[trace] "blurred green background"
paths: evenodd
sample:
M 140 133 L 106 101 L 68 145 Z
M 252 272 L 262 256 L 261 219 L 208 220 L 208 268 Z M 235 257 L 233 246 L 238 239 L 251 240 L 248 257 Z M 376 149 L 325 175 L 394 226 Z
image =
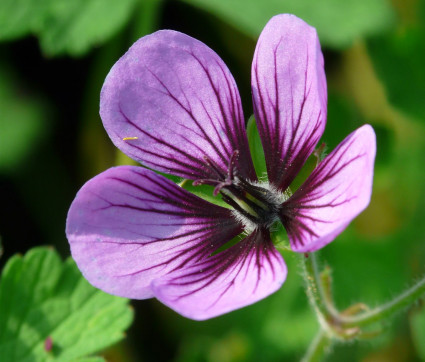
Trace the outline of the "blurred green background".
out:
M 425 272 L 425 3 L 419 0 L 192 0 L 176 1 L 142 0 L 0 0 L 0 235 L 4 250 L 1 265 L 14 253 L 23 253 L 36 245 L 53 245 L 64 257 L 70 254 L 64 232 L 67 210 L 76 193 L 85 181 L 111 166 L 132 162 L 115 149 L 103 128 L 98 114 L 99 94 L 104 78 L 115 61 L 141 36 L 163 28 L 179 30 L 203 41 L 223 58 L 237 81 L 242 98 L 246 119 L 252 114 L 250 87 L 250 66 L 257 38 L 270 16 L 281 13 L 293 13 L 317 28 L 324 52 L 329 92 L 328 121 L 323 140 L 332 149 L 351 131 L 365 123 L 371 123 L 377 134 L 378 148 L 372 201 L 368 209 L 356 219 L 342 235 L 320 252 L 323 262 L 332 268 L 336 303 L 341 309 L 359 301 L 374 306 L 396 295 Z M 181 317 L 155 300 L 133 301 L 135 320 L 124 341 L 103 353 L 109 361 L 296 361 L 302 356 L 319 327 L 308 305 L 296 257 L 288 253 L 285 257 L 289 270 L 288 280 L 278 292 L 257 304 L 205 322 L 195 322 Z M 327 361 L 425 361 L 425 309 L 423 303 L 417 303 L 413 308 L 382 325 L 382 333 L 374 339 L 335 346 Z

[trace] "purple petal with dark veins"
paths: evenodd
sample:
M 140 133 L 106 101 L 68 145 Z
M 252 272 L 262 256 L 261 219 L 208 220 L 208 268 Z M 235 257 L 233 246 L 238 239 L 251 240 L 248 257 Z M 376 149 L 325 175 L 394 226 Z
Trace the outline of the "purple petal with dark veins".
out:
M 287 231 L 293 251 L 302 252 L 311 252 L 321 248 L 332 240 L 347 227 L 353 218 L 366 208 L 369 203 L 372 191 L 373 172 L 376 149 L 376 143 L 375 134 L 371 126 L 365 125 L 355 131 L 345 138 L 332 153 L 327 156 L 316 168 L 300 188 L 282 205 L 281 214 L 281 220 Z
M 188 268 L 177 271 L 160 280 L 156 280 L 153 284 L 154 295 L 162 302 L 186 317 L 198 320 L 203 320 L 217 316 L 251 304 L 269 295 L 279 289 L 286 277 L 287 271 L 284 261 L 271 242 L 268 231 L 256 229 L 253 233 L 235 245 Z
M 260 35 L 255 52 L 252 67 L 252 88 L 254 108 L 254 112 L 265 153 L 266 163 L 269 181 L 280 190 L 285 191 L 291 183 L 313 150 L 323 132 L 326 123 L 327 103 L 327 90 L 323 58 L 316 30 L 294 15 L 283 14 L 273 17 L 268 23 Z
M 105 127 L 110 137 L 116 146 L 130 157 L 155 170 L 191 179 L 218 179 L 216 173 L 206 166 L 205 156 L 215 163 L 221 172 L 226 173 L 229 161 L 235 149 L 240 151 L 237 168 L 241 175 L 252 180 L 256 178 L 249 151 L 239 93 L 234 80 L 227 67 L 214 51 L 199 41 L 179 32 L 168 30 L 162 30 L 139 39 L 113 67 L 107 77 L 101 91 L 100 113 Z
M 163 177 L 141 167 L 122 166 L 107 170 L 86 183 L 79 192 L 72 204 L 68 214 L 66 231 L 71 247 L 72 256 L 88 281 L 95 286 L 109 293 L 125 297 L 140 299 L 153 297 L 151 286 L 152 281 L 163 278 L 167 273 L 188 267 L 205 259 L 218 248 L 241 232 L 241 228 L 232 216 L 230 210 L 211 204 L 195 196 Z

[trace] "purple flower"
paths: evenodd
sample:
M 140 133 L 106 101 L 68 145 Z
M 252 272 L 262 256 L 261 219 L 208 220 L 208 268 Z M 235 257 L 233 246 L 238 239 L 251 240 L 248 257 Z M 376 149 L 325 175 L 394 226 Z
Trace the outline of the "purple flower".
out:
M 256 302 L 280 288 L 287 275 L 285 263 L 271 241 L 270 226 L 280 221 L 287 231 L 292 249 L 300 253 L 316 251 L 331 241 L 368 205 L 371 195 L 375 149 L 375 134 L 368 124 L 353 132 L 317 166 L 302 186 L 291 195 L 288 188 L 312 152 L 323 132 L 326 120 L 327 92 L 321 49 L 315 29 L 293 15 L 279 15 L 270 20 L 259 38 L 252 66 L 252 88 L 254 111 L 266 158 L 268 183 L 257 178 L 250 155 L 239 94 L 233 78 L 223 61 L 206 45 L 184 34 L 169 30 L 161 31 L 139 39 L 112 68 L 106 79 L 101 93 L 100 112 L 105 127 L 114 144 L 125 153 L 149 168 L 214 186 L 214 195 L 220 195 L 229 207 L 221 207 L 199 198 L 160 175 L 143 167 L 124 166 L 109 169 L 86 183 L 78 193 L 69 211 L 66 231 L 74 258 L 85 277 L 95 286 L 111 294 L 138 299 L 154 297 L 184 316 L 199 320 L 210 318 Z M 226 248 L 230 240 L 239 236 L 239 240 Z

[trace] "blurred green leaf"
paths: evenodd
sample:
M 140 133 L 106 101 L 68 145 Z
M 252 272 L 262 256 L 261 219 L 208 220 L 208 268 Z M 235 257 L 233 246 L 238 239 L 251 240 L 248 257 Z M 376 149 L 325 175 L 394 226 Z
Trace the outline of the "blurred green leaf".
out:
M 33 151 L 35 146 L 47 133 L 46 111 L 43 103 L 38 97 L 33 94 L 29 93 L 17 78 L 13 74 L 10 70 L 3 65 L 0 65 L 0 152 L 0 172 L 6 172 L 11 170 L 17 166 Z
M 39 34 L 41 46 L 44 52 L 49 55 L 56 55 L 67 53 L 76 56 L 81 55 L 88 51 L 91 47 L 101 44 L 121 29 L 128 20 L 131 15 L 136 0 L 123 0 L 119 1 L 111 0 L 55 0 L 51 2 L 45 16 L 45 23 Z
M 27 0 L 2 0 L 0 3 L 0 40 L 11 40 L 28 34 L 29 33 L 39 30 L 43 23 L 44 15 L 48 7 L 52 0 L 39 0 L 35 1 Z
M 265 0 L 261 1 L 255 0 L 182 0 L 199 7 L 216 15 L 252 37 L 257 37 L 266 23 L 272 16 L 282 13 L 291 13 L 296 15 L 317 28 L 322 44 L 334 48 L 343 48 L 349 46 L 356 38 L 381 33 L 393 24 L 394 14 L 389 2 L 385 0 L 349 0 L 345 1 L 333 0 L 312 1 L 308 0 Z
M 123 0 L 119 1 L 111 0 L 44 0 L 40 1 L 26 0 L 13 1 L 9 0 L 0 1 L 0 40 L 9 40 L 32 33 L 38 36 L 43 50 L 47 55 L 55 56 L 67 53 L 74 56 L 84 55 L 91 47 L 99 45 L 108 39 L 121 29 L 129 19 L 132 13 L 137 0 Z
M 412 314 L 410 318 L 411 330 L 414 344 L 418 354 L 424 362 L 425 360 L 425 343 L 424 345 L 425 337 L 425 308 L 421 308 L 420 312 Z
M 267 176 L 267 171 L 264 152 L 263 148 L 256 123 L 254 115 L 249 118 L 247 125 L 247 133 L 249 145 L 250 150 L 256 173 L 259 179 L 263 181 L 267 181 L 268 177 Z
M 324 133 L 318 144 L 318 147 L 322 142 L 326 143 L 327 149 L 324 151 L 328 154 L 334 150 L 342 140 L 346 137 L 353 131 L 364 123 L 364 119 L 360 116 L 359 112 L 351 102 L 350 104 L 350 99 L 332 89 L 329 89 L 328 100 L 327 121 Z
M 79 358 L 73 361 L 77 362 L 104 362 L 105 360 L 104 358 L 96 356 L 92 357 L 87 357 Z
M 8 261 L 2 273 L 0 284 L 0 360 L 13 362 L 26 360 L 35 361 L 57 360 L 64 361 L 74 360 L 96 352 L 122 339 L 124 329 L 128 327 L 132 320 L 132 311 L 128 305 L 128 300 L 106 294 L 90 285 L 84 278 L 71 258 L 62 263 L 57 253 L 51 249 L 40 247 L 30 250 L 24 257 L 16 255 Z M 45 344 L 47 338 L 51 338 L 52 346 L 51 351 L 46 351 Z
M 424 105 L 425 85 L 425 4 L 422 0 L 415 2 L 406 2 L 406 4 L 414 4 L 413 13 L 417 16 L 416 23 L 400 24 L 394 32 L 378 37 L 369 40 L 367 44 L 369 53 L 372 59 L 374 66 L 379 77 L 385 86 L 388 97 L 390 103 L 408 113 L 412 116 L 418 117 L 425 121 L 425 109 Z

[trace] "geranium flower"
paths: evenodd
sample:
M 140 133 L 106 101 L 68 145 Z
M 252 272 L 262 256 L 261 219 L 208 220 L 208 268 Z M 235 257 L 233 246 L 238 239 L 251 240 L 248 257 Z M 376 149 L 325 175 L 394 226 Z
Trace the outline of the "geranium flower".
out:
M 315 29 L 293 15 L 278 15 L 269 21 L 258 40 L 252 66 L 252 88 L 254 112 L 265 153 L 268 183 L 257 178 L 250 155 L 240 97 L 234 80 L 224 62 L 206 45 L 182 33 L 165 29 L 139 39 L 113 67 L 107 77 L 101 93 L 100 114 L 107 132 L 115 145 L 133 159 L 152 169 L 214 186 L 214 195 L 220 195 L 229 208 L 212 204 L 192 194 L 159 174 L 143 167 L 123 166 L 109 169 L 86 183 L 78 193 L 69 211 L 67 222 L 67 234 L 73 257 L 89 282 L 108 293 L 138 299 L 154 297 L 184 316 L 199 320 L 210 318 L 253 303 L 278 290 L 286 278 L 287 270 L 282 257 L 271 241 L 270 227 L 280 221 L 286 229 L 293 251 L 302 253 L 315 251 L 331 241 L 368 205 L 371 194 L 376 135 L 368 124 L 351 133 L 336 149 L 320 162 L 301 187 L 291 195 L 288 188 L 312 152 L 323 132 L 326 120 L 327 94 L 322 54 Z

